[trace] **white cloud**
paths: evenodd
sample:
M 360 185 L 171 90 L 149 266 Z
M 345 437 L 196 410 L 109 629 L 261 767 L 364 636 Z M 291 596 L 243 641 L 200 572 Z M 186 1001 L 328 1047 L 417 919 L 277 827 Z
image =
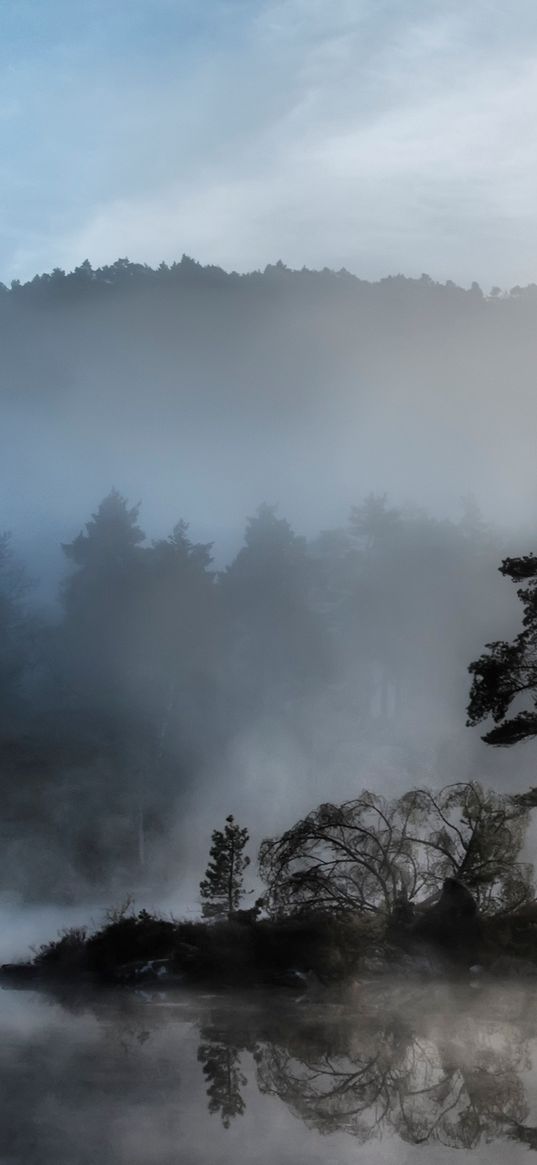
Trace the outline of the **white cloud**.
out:
M 89 173 L 82 140 L 73 159 L 68 224 L 60 232 L 57 215 L 29 241 L 22 237 L 8 260 L 13 272 L 26 274 L 57 262 L 70 267 L 89 255 L 95 264 L 123 255 L 152 262 L 186 251 L 203 260 L 244 269 L 280 258 L 292 263 L 345 265 L 371 277 L 397 270 L 510 284 L 537 278 L 537 146 L 533 128 L 537 106 L 537 27 L 533 5 L 520 1 L 508 24 L 502 6 L 480 0 L 469 9 L 460 3 L 356 3 L 345 0 L 282 0 L 252 7 L 253 18 L 222 46 L 207 43 L 194 64 L 185 60 L 180 70 L 122 80 L 121 93 L 103 88 L 97 103 L 93 94 L 84 116 L 93 151 L 91 175 L 84 199 L 83 176 Z M 98 115 L 104 116 L 101 139 L 91 132 Z M 65 134 L 72 147 L 77 118 Z

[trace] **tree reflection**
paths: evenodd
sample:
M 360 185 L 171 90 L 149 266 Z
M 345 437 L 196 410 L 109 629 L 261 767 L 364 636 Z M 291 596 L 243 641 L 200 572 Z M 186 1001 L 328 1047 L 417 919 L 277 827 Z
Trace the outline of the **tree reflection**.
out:
M 212 1032 L 201 1030 L 202 1039 L 198 1049 L 198 1061 L 202 1064 L 206 1085 L 208 1111 L 213 1114 L 220 1114 L 224 1128 L 229 1128 L 232 1119 L 243 1114 L 246 1106 L 241 1090 L 248 1082 L 242 1070 L 240 1062 L 241 1050 L 225 1041 L 217 1039 L 210 1039 Z
M 378 995 L 350 1013 L 348 1008 L 307 1007 L 292 1014 L 259 1012 L 255 1023 L 250 1013 L 246 1027 L 241 1025 L 240 1010 L 203 1029 L 198 1055 L 206 1078 L 209 1111 L 220 1113 L 225 1128 L 246 1109 L 242 1089 L 247 1081 L 241 1069 L 241 1051 L 253 1051 L 259 1091 L 279 1097 L 308 1127 L 324 1134 L 346 1132 L 364 1143 L 389 1132 L 412 1144 L 439 1143 L 452 1148 L 475 1149 L 481 1142 L 504 1137 L 537 1150 L 537 1129 L 525 1125 L 529 1110 L 521 1074 L 530 1067 L 528 1041 L 535 1029 L 525 1009 L 520 1022 L 502 1016 L 470 996 L 466 1006 L 425 1007 L 419 996 L 410 1001 L 378 999 Z
M 528 1109 L 520 1074 L 528 1065 L 526 1044 L 520 1033 L 499 1023 L 483 1025 L 463 1016 L 463 1030 L 457 1031 L 458 1021 L 434 1032 L 416 1030 L 398 1017 L 371 1016 L 362 1018 L 357 1026 L 342 1032 L 339 1046 L 331 1041 L 328 1028 L 318 1046 L 312 1046 L 310 1036 L 303 1046 L 300 1037 L 287 1044 L 267 1043 L 257 1048 L 258 1083 L 261 1091 L 278 1095 L 303 1122 L 323 1133 L 346 1131 L 364 1143 L 386 1131 L 398 1134 L 404 1141 L 415 1144 L 437 1141 L 449 1147 L 473 1149 L 483 1140 L 506 1135 L 531 1143 L 524 1123 Z

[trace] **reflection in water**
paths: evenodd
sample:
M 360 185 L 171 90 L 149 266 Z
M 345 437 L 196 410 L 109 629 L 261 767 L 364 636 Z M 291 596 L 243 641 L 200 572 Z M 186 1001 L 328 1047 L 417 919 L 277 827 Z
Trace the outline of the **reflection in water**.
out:
M 342 1027 L 338 1038 L 331 1040 L 328 1032 L 318 1032 L 315 1039 L 292 1038 L 286 1045 L 272 1043 L 261 1047 L 257 1054 L 259 1089 L 277 1094 L 306 1123 L 324 1133 L 342 1130 L 365 1142 L 387 1130 L 397 1134 L 405 1141 L 416 1144 L 436 1140 L 454 1148 L 475 1148 L 483 1137 L 487 1139 L 518 1128 L 528 1115 L 525 1093 L 518 1073 L 526 1066 L 525 1043 L 494 1029 L 473 1034 L 467 1031 L 462 1042 L 453 1034 L 442 1033 L 436 1038 L 415 1031 L 395 1016 L 382 1021 L 379 1017 L 370 1017 L 358 1031 Z
M 364 1143 L 389 1131 L 412 1145 L 436 1141 L 453 1148 L 474 1149 L 483 1141 L 506 1136 L 537 1150 L 537 1129 L 527 1125 L 528 1103 L 521 1075 L 530 1068 L 529 1029 L 505 1019 L 493 1019 L 483 1009 L 430 1015 L 411 999 L 398 999 L 396 1010 L 370 996 L 351 1023 L 347 1007 L 336 1018 L 331 1008 L 327 1017 L 297 1010 L 293 1023 L 285 1022 L 270 1035 L 260 1031 L 252 1049 L 252 1032 L 240 1033 L 240 1016 L 215 1017 L 216 1028 L 205 1028 L 198 1053 L 208 1082 L 207 1092 L 209 1112 L 219 1113 L 226 1128 L 231 1118 L 244 1112 L 245 1101 L 240 1088 L 247 1083 L 240 1066 L 240 1050 L 253 1050 L 259 1092 L 279 1097 L 307 1126 L 324 1134 L 342 1131 Z M 476 997 L 471 995 L 467 1002 L 473 1005 Z
M 201 1042 L 198 1049 L 198 1059 L 203 1066 L 203 1071 L 207 1084 L 207 1100 L 209 1113 L 219 1113 L 225 1128 L 229 1128 L 232 1117 L 244 1114 L 246 1104 L 240 1089 L 248 1083 L 240 1065 L 240 1050 L 228 1043 L 214 1042 Z
M 241 997 L 114 993 L 80 1001 L 49 999 L 29 993 L 0 992 L 0 1161 L 15 1165 L 150 1165 L 290 1161 L 301 1163 L 375 1161 L 375 1144 L 382 1137 L 382 1161 L 400 1161 L 401 1142 L 471 1151 L 477 1163 L 493 1160 L 494 1146 L 508 1140 L 510 1162 L 537 1148 L 537 1002 L 524 989 L 423 987 L 393 984 L 358 988 L 350 1001 L 296 999 L 283 995 Z

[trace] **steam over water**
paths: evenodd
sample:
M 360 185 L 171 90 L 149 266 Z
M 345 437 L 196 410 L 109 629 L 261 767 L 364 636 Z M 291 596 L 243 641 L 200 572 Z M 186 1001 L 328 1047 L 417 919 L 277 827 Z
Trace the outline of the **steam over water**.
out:
M 537 167 L 533 110 L 537 108 L 537 2 L 387 0 L 5 0 L 0 5 L 0 159 L 0 1165 L 517 1165 L 537 1155 L 537 458 Z
M 525 1161 L 537 1147 L 537 1006 L 531 990 L 516 986 L 421 985 L 392 982 L 357 986 L 345 999 L 214 995 L 123 993 L 65 1000 L 7 990 L 0 992 L 1 1160 L 4 1165 L 95 1165 L 139 1165 L 213 1162 L 217 1165 L 268 1165 L 274 1161 L 310 1165 L 422 1161 Z

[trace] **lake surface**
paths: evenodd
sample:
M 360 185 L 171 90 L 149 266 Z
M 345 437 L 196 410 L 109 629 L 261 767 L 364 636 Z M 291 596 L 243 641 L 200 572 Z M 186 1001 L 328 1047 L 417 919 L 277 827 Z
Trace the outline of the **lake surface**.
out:
M 0 990 L 0 1165 L 202 1165 L 275 1165 L 328 1165 L 462 1162 L 537 1161 L 537 988 L 518 986 L 418 985 L 396 982 L 356 986 L 344 999 L 280 994 L 103 993 L 89 997 Z

